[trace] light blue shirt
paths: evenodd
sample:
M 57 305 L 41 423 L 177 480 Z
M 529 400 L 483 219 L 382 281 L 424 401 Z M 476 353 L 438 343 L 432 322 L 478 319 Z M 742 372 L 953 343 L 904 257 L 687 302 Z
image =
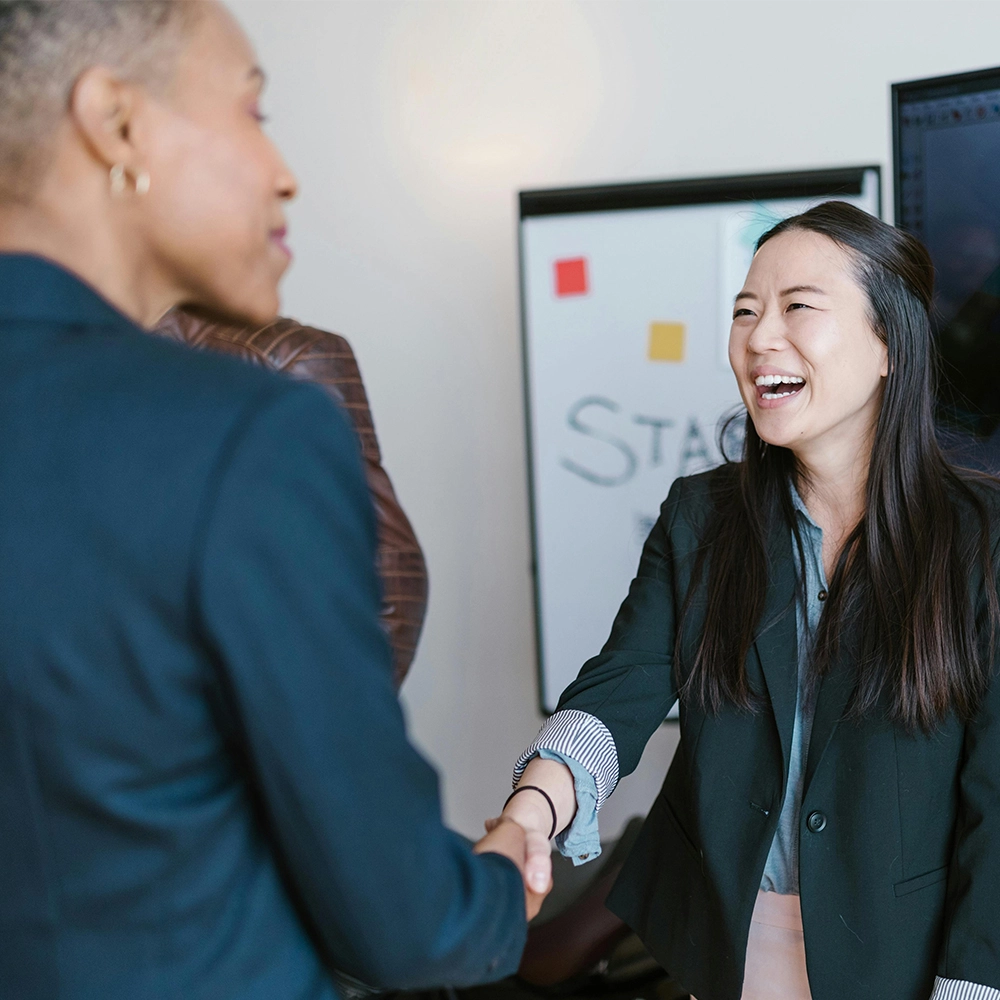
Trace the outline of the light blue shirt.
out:
M 796 489 L 792 485 L 791 492 L 798 519 L 798 528 L 802 542 L 804 565 L 799 567 L 799 579 L 805 601 L 796 601 L 798 679 L 796 703 L 785 796 L 776 831 L 766 862 L 761 884 L 761 890 L 789 894 L 799 894 L 798 839 L 805 766 L 815 712 L 815 696 L 808 697 L 806 683 L 814 640 L 827 591 L 822 555 L 823 532 L 810 516 Z M 793 551 L 798 559 L 798 553 L 793 534 Z

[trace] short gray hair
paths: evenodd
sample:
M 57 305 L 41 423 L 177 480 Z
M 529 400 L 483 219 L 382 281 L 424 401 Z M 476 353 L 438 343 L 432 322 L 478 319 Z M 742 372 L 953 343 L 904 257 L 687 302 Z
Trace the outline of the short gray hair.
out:
M 0 0 L 0 199 L 29 200 L 45 172 L 54 131 L 68 107 L 72 90 L 80 75 L 92 66 L 103 65 L 127 78 L 160 90 L 169 83 L 176 57 L 200 0 Z

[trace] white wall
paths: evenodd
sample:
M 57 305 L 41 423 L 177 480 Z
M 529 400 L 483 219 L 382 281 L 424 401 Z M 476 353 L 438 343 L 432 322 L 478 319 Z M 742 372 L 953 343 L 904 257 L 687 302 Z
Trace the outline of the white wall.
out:
M 404 690 L 413 737 L 442 771 L 447 815 L 454 826 L 472 836 L 507 794 L 511 761 L 540 725 L 535 678 L 517 289 L 516 191 L 530 187 L 873 163 L 890 166 L 888 83 L 1000 63 L 1000 4 L 951 0 L 916 2 L 646 2 L 635 0 L 238 0 L 231 5 L 256 44 L 271 80 L 265 104 L 271 131 L 301 180 L 301 196 L 289 215 L 296 262 L 285 286 L 285 313 L 348 335 L 361 362 L 388 468 L 427 553 L 432 578 L 430 613 L 417 662 Z M 676 731 L 664 728 L 651 742 L 639 771 L 619 788 L 602 817 L 607 835 L 651 802 L 673 750 Z

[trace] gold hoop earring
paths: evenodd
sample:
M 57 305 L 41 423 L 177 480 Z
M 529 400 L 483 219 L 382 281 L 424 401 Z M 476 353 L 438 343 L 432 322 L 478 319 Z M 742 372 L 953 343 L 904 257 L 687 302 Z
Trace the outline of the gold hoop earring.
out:
M 146 195 L 149 190 L 151 181 L 148 171 L 143 170 L 138 172 L 135 178 L 135 193 L 140 196 Z
M 124 194 L 126 181 L 126 173 L 124 164 L 120 163 L 116 163 L 110 170 L 109 175 L 110 189 L 113 196 L 120 196 Z

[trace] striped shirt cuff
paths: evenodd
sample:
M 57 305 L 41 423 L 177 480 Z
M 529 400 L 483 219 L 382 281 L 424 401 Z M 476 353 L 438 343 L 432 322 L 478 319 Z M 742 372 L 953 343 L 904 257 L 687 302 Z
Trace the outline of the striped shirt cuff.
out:
M 611 733 L 600 719 L 586 712 L 569 709 L 558 711 L 546 721 L 535 740 L 519 758 L 514 770 L 513 785 L 517 785 L 528 763 L 542 748 L 564 754 L 577 762 L 593 776 L 597 792 L 596 810 L 599 811 L 616 786 L 619 778 L 618 752 Z
M 1000 989 L 970 982 L 936 977 L 933 993 L 930 1000 L 1000 1000 Z

